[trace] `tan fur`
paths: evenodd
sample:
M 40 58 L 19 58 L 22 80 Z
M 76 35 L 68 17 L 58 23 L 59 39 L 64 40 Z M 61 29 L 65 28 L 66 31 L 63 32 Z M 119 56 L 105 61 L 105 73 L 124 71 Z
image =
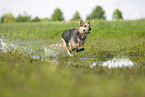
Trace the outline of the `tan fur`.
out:
M 67 47 L 65 40 L 61 37 L 63 47 L 64 47 L 67 52 L 67 55 L 68 53 L 71 57 L 72 56 Z
M 88 23 L 84 23 L 83 25 L 82 23 L 82 27 L 81 25 L 78 30 L 80 33 L 84 33 L 84 30 L 88 31 L 89 29 L 90 24 Z M 84 27 L 85 26 L 87 27 Z
M 71 51 L 76 48 L 79 48 L 79 40 L 78 43 L 75 43 L 73 37 L 71 37 L 71 39 L 69 43 L 70 49 Z
M 83 41 L 79 39 L 79 36 L 77 40 L 79 41 L 76 43 L 75 44 L 74 37 L 72 36 L 68 44 L 68 46 L 65 41 L 61 36 L 60 43 L 56 44 L 49 45 L 55 49 L 58 49 L 62 47 L 67 51 L 67 55 L 68 53 L 71 57 L 73 55 L 69 52 L 74 50 L 79 51 L 79 46 L 83 45 L 80 43 L 83 43 Z M 84 23 L 81 19 L 79 22 L 79 26 L 78 31 L 80 34 L 80 36 L 83 40 L 87 35 L 88 34 L 84 32 L 89 31 L 90 25 L 90 20 L 88 23 Z M 69 46 L 69 49 L 66 47 Z

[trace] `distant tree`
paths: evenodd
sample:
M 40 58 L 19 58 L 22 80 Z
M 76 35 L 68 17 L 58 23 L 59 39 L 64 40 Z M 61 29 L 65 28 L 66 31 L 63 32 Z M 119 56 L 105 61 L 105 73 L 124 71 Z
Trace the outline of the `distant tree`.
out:
M 15 22 L 16 21 L 12 13 L 7 13 L 1 16 L 1 23 L 8 23 Z
M 32 16 L 27 15 L 27 13 L 25 11 L 23 15 L 19 14 L 17 18 L 16 17 L 16 22 L 25 22 L 30 21 L 31 17 Z
M 87 15 L 87 19 L 106 19 L 105 15 L 105 11 L 103 10 L 101 6 L 96 6 L 96 7 L 88 17 Z
M 33 21 L 31 22 L 39 22 L 40 20 L 38 16 L 37 16 L 31 20 Z
M 63 14 L 61 10 L 58 8 L 57 7 L 51 17 L 51 20 L 54 21 L 60 21 L 64 20 Z
M 4 23 L 4 19 L 6 18 L 6 14 L 1 16 L 1 21 L 0 19 L 1 23 Z
M 114 20 L 123 19 L 122 14 L 122 13 L 119 9 L 115 9 L 114 13 L 113 11 L 112 19 Z
M 72 19 L 70 20 L 79 20 L 81 18 L 78 11 L 76 11 L 75 14 L 74 14 Z

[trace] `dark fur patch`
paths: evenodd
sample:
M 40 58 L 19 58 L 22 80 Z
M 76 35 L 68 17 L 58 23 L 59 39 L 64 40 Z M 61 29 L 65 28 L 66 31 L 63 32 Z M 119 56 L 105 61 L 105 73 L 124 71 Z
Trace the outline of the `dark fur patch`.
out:
M 78 43 L 78 39 L 80 39 L 79 45 L 83 45 L 85 42 L 85 40 L 87 36 L 86 34 L 85 37 L 82 38 L 82 35 L 76 30 L 78 29 L 69 29 L 65 31 L 64 31 L 62 35 L 62 37 L 65 41 L 67 45 L 68 45 L 68 44 L 71 39 L 72 36 L 75 43 Z
M 68 46 L 68 44 L 72 36 L 76 33 L 76 29 L 69 29 L 65 31 L 64 31 L 62 35 L 62 37 L 65 41 Z

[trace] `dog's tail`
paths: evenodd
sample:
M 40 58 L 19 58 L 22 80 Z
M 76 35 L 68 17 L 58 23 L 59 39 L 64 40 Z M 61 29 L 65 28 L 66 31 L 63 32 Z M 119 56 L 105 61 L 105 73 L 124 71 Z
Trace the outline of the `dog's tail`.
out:
M 50 47 L 52 47 L 54 49 L 61 49 L 62 45 L 63 44 L 60 43 L 56 44 L 51 44 Z

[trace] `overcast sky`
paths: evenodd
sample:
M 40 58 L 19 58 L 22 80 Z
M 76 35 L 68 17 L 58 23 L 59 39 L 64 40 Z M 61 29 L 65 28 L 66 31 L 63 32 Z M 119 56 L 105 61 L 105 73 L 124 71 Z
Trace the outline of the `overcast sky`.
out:
M 15 17 L 19 15 L 17 14 L 22 14 L 25 12 L 29 15 L 31 15 L 33 19 L 36 16 L 40 16 L 38 17 L 42 18 L 46 17 L 51 18 L 52 13 L 54 12 L 55 8 L 60 8 L 63 13 L 65 20 L 67 20 L 71 19 L 76 10 L 77 11 L 78 11 L 83 19 L 86 19 L 86 16 L 90 14 L 94 8 L 98 5 L 102 6 L 103 10 L 104 9 L 107 20 L 111 20 L 112 18 L 112 14 L 115 9 L 118 8 L 123 14 L 124 19 L 136 19 L 145 18 L 145 0 L 0 0 L 0 16 L 3 14 L 8 12 L 12 12 Z

